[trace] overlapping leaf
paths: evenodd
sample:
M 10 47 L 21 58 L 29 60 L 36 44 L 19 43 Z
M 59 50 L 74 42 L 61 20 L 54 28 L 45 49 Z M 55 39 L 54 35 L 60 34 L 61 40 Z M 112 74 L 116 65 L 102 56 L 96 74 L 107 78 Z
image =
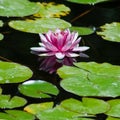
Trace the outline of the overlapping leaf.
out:
M 35 15 L 34 13 L 34 16 L 39 17 L 43 17 L 47 18 L 52 17 L 58 17 L 67 15 L 70 11 L 70 8 L 69 8 L 63 4 L 56 4 L 52 2 L 50 3 L 38 3 L 38 4 L 40 7 L 39 13 L 38 11 Z
M 86 63 L 84 62 L 80 62 L 82 63 L 77 63 L 75 64 L 77 67 L 64 66 L 58 70 L 58 74 L 59 74 L 62 79 L 63 77 L 63 79 L 60 84 L 65 90 L 78 95 L 81 96 L 88 96 L 113 97 L 120 96 L 120 90 L 119 92 L 120 86 L 120 67 L 118 66 L 112 65 L 107 63 L 99 64 L 94 62 L 90 62 Z

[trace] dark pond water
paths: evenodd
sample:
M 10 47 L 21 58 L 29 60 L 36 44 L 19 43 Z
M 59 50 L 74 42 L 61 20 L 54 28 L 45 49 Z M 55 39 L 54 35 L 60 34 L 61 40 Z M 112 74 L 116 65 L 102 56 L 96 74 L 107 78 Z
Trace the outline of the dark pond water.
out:
M 38 57 L 37 56 L 30 53 L 30 47 L 37 46 L 38 46 L 39 38 L 38 34 L 31 34 L 18 31 L 12 29 L 7 26 L 7 22 L 13 18 L 1 18 L 6 24 L 2 30 L 1 30 L 4 35 L 4 39 L 0 43 L 0 60 L 17 62 L 18 63 L 22 64 L 29 67 L 33 70 L 34 73 L 32 79 L 37 79 L 49 81 L 58 86 L 61 91 L 60 92 L 56 99 L 52 98 L 48 99 L 37 99 L 31 98 L 24 96 L 24 97 L 28 99 L 28 104 L 34 102 L 55 101 L 53 102 L 58 103 L 62 100 L 70 97 L 74 97 L 78 99 L 82 99 L 81 98 L 70 93 L 68 93 L 63 90 L 59 86 L 59 78 L 57 74 L 53 73 L 54 74 L 48 74 L 50 73 L 41 70 L 40 72 L 39 67 L 42 61 L 38 61 Z M 57 2 L 66 4 L 66 5 L 70 7 L 72 12 L 67 16 L 62 18 L 64 19 L 76 26 L 88 26 L 94 27 L 99 30 L 99 26 L 103 25 L 106 23 L 116 22 L 120 22 L 120 9 L 119 2 L 115 1 L 108 3 L 104 3 L 98 4 L 95 6 L 85 5 L 81 5 L 65 2 L 67 1 L 60 1 L 58 0 Z M 94 61 L 100 63 L 107 62 L 116 65 L 120 65 L 120 43 L 111 42 L 103 40 L 100 36 L 98 36 L 94 33 L 86 36 L 82 36 L 82 41 L 81 45 L 86 44 L 84 45 L 90 46 L 90 50 L 87 51 L 86 54 L 89 55 L 89 58 L 77 58 L 77 61 Z M 5 85 L 1 85 L 3 89 L 3 93 L 5 94 L 18 95 L 23 96 L 18 92 L 17 88 L 18 84 L 9 84 Z M 74 18 L 75 18 L 86 11 L 92 9 L 92 11 L 87 14 L 82 16 L 79 18 L 75 20 Z M 103 120 L 105 116 L 100 116 L 100 118 L 98 114 L 98 119 Z

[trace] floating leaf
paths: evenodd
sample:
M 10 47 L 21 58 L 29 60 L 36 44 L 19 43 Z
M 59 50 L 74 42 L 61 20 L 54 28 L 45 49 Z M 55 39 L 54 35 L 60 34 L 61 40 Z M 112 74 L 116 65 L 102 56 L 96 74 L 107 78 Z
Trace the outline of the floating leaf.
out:
M 88 35 L 94 33 L 95 29 L 95 28 L 82 27 L 77 27 L 74 26 L 70 27 L 71 32 L 72 31 L 75 31 L 79 33 L 79 35 Z
M 63 4 L 56 4 L 53 2 L 49 2 L 51 3 L 38 3 L 38 4 L 40 7 L 39 13 L 38 11 L 35 15 L 34 13 L 34 16 L 39 17 L 44 17 L 48 18 L 53 17 L 58 17 L 67 15 L 70 11 L 70 8 L 69 8 Z
M 11 96 L 9 95 L 0 95 L 0 108 L 14 108 L 24 106 L 27 102 L 25 99 L 17 96 L 15 96 L 11 98 Z
M 2 88 L 0 86 L 0 95 L 2 92 Z
M 100 27 L 102 30 L 101 32 L 97 32 L 98 36 L 99 35 L 104 39 L 110 41 L 116 42 L 120 42 L 120 23 L 118 22 L 113 22 L 109 24 L 106 24 Z
M 108 116 L 109 117 L 105 120 L 120 120 L 120 118 L 116 118 Z
M 39 80 L 33 81 L 35 80 L 31 80 L 29 81 L 22 83 L 24 84 L 19 85 L 19 91 L 23 94 L 27 96 L 38 98 L 50 98 L 51 97 L 50 94 L 53 95 L 57 95 L 59 91 L 58 91 L 57 87 L 52 84 L 45 81 Z
M 1 41 L 4 37 L 3 34 L 0 33 L 0 39 Z M 3 23 L 1 19 L 0 21 L 0 27 L 4 26 L 3 25 Z
M 3 21 L 1 19 L 0 21 L 0 27 L 4 26 L 3 25 Z
M 94 4 L 92 5 L 102 2 L 109 1 L 111 0 L 67 0 L 67 1 L 80 4 Z
M 93 98 L 82 98 L 82 102 L 72 98 L 62 101 L 61 106 L 66 109 L 72 111 L 77 112 L 75 113 L 79 113 L 79 115 L 86 117 L 84 116 L 88 116 L 92 114 L 93 115 L 106 112 L 109 108 L 109 104 L 106 102 L 105 101 Z
M 23 111 L 17 110 L 6 110 L 5 112 L 7 113 L 4 113 L 0 112 L 0 120 L 33 120 L 36 118 L 31 114 Z
M 40 18 L 42 19 L 30 20 L 25 21 L 19 20 L 9 22 L 9 26 L 17 30 L 23 31 L 23 32 L 38 33 L 45 33 L 49 31 L 47 30 L 54 30 L 58 28 L 63 29 L 67 28 L 71 26 L 71 24 L 61 19 L 57 18 Z
M 37 117 L 41 120 L 57 120 L 55 119 L 60 120 L 74 120 L 72 119 L 77 120 L 92 120 L 88 118 L 78 118 L 78 115 L 80 114 L 70 111 L 69 111 L 65 109 L 60 106 L 58 106 L 52 109 L 49 109 L 39 113 L 38 115 L 37 113 Z
M 106 114 L 113 117 L 119 117 L 120 120 L 120 99 L 115 99 L 113 100 L 109 100 L 108 103 L 110 104 L 110 108 L 108 112 Z
M 36 114 L 35 115 L 40 113 L 42 111 L 49 110 L 47 109 L 52 109 L 53 107 L 53 102 L 43 102 L 45 103 L 32 104 L 29 105 L 24 108 L 24 110 L 32 114 Z
M 4 62 L 0 61 L 0 84 L 7 83 L 16 83 L 24 81 L 28 79 L 32 76 L 33 73 L 32 72 L 28 67 L 20 65 L 20 64 L 9 62 Z
M 12 0 L 12 2 L 9 0 L 0 0 L 0 16 L 15 17 L 21 17 L 30 15 L 34 14 L 39 11 L 40 8 L 39 7 L 36 3 L 28 1 L 29 0 L 21 0 L 23 1 L 19 0 Z
M 92 96 L 115 97 L 120 96 L 120 89 L 119 91 L 120 85 L 120 67 L 118 66 L 112 65 L 107 63 L 99 64 L 94 62 L 90 62 L 86 63 L 84 62 L 80 62 L 82 63 L 77 63 L 75 64 L 77 67 L 64 66 L 58 70 L 58 74 L 59 74 L 62 79 L 63 77 L 63 79 L 60 84 L 65 90 L 78 95 L 81 96 Z

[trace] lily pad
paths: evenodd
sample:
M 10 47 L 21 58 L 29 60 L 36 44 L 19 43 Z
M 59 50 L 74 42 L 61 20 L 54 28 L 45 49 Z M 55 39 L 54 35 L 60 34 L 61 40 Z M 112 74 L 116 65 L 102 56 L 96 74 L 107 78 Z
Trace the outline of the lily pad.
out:
M 61 106 L 66 109 L 72 111 L 77 112 L 75 113 L 79 113 L 80 116 L 87 117 L 91 115 L 93 115 L 103 113 L 107 111 L 108 111 L 109 107 L 109 104 L 106 102 L 105 101 L 93 98 L 82 98 L 82 102 L 72 98 L 62 101 Z
M 0 95 L 2 92 L 2 88 L 0 86 Z
M 118 117 L 120 120 L 120 99 L 116 99 L 114 100 L 109 100 L 108 103 L 110 104 L 110 108 L 108 112 L 106 114 L 113 117 Z
M 4 37 L 4 35 L 0 33 L 0 39 L 1 41 Z M 0 27 L 4 26 L 3 25 L 3 23 L 1 19 L 0 21 Z
M 35 115 L 40 113 L 42 111 L 49 110 L 47 109 L 52 109 L 54 104 L 52 103 L 54 102 L 43 102 L 45 103 L 32 104 L 29 105 L 24 108 L 24 110 L 32 114 L 36 114 Z
M 18 20 L 9 22 L 9 26 L 17 30 L 24 31 L 22 32 L 37 33 L 45 33 L 49 31 L 47 30 L 54 30 L 58 28 L 63 29 L 71 27 L 71 24 L 61 19 L 57 18 L 40 18 L 42 19 L 31 20 L 21 21 L 23 20 Z
M 5 113 L 0 112 L 0 119 L 2 120 L 34 120 L 35 119 L 34 115 L 31 114 L 23 111 L 17 110 L 6 110 Z M 2 118 L 3 119 L 1 119 L 1 118 Z
M 55 119 L 60 120 L 74 120 L 72 119 L 77 120 L 92 120 L 89 118 L 82 118 L 77 116 L 80 114 L 70 111 L 69 111 L 65 109 L 60 106 L 58 106 L 52 109 L 46 110 L 42 112 L 41 111 L 38 115 L 37 113 L 37 117 L 41 120 L 57 120 Z
M 11 96 L 9 95 L 0 95 L 0 108 L 11 108 L 9 109 L 14 108 L 24 106 L 27 102 L 25 99 L 17 96 L 15 96 L 11 98 Z
M 35 15 L 34 13 L 34 16 L 39 17 L 46 17 L 44 18 L 57 17 L 64 16 L 68 14 L 69 14 L 70 10 L 71 9 L 63 4 L 56 4 L 53 2 L 47 3 L 43 2 L 45 3 L 38 3 L 38 4 L 40 7 L 39 13 L 38 11 Z
M 0 16 L 15 17 L 21 17 L 30 15 L 34 14 L 39 11 L 40 8 L 39 7 L 36 3 L 28 1 L 29 0 L 12 0 L 12 2 L 9 0 L 0 0 Z
M 120 118 L 118 118 L 107 116 L 109 117 L 105 120 L 120 120 Z
M 71 32 L 72 31 L 75 31 L 79 33 L 79 35 L 88 35 L 94 33 L 95 29 L 96 28 L 83 27 L 77 27 L 74 26 L 70 27 Z
M 59 92 L 57 88 L 57 87 L 52 84 L 45 81 L 39 80 L 34 81 L 36 80 L 29 80 L 31 81 L 27 81 L 20 85 L 19 86 L 19 91 L 23 94 L 27 96 L 33 97 L 36 98 L 50 98 L 52 94 L 53 95 L 57 95 Z
M 86 63 L 87 62 L 80 62 L 82 63 L 77 63 L 75 64 L 77 67 L 64 66 L 58 70 L 58 74 L 59 74 L 62 79 L 63 77 L 63 79 L 60 84 L 65 90 L 80 96 L 88 96 L 111 97 L 115 97 L 120 96 L 120 90 L 119 92 L 120 84 L 120 67 L 118 66 L 112 65 L 107 63 L 99 64 L 94 62 L 90 62 Z M 72 73 L 72 75 L 68 75 Z
M 0 84 L 9 83 L 17 83 L 22 82 L 30 78 L 31 76 L 32 78 L 32 74 L 33 74 L 31 70 L 27 67 L 16 63 L 10 62 L 4 62 L 0 61 Z
M 92 5 L 102 2 L 109 1 L 111 0 L 67 0 L 67 1 L 80 4 L 94 4 Z
M 106 24 L 100 27 L 100 28 L 103 30 L 96 33 L 99 35 L 104 39 L 108 41 L 116 42 L 120 42 L 120 23 L 118 22 L 112 22 L 114 23 Z

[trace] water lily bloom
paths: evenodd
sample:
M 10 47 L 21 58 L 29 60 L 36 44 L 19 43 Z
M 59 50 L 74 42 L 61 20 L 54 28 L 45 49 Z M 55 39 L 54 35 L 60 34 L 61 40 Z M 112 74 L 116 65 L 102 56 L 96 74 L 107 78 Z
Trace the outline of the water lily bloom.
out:
M 75 57 L 80 56 L 80 53 L 89 49 L 89 47 L 85 46 L 79 46 L 79 43 L 81 39 L 81 37 L 78 37 L 78 33 L 76 32 L 70 32 L 70 30 L 68 29 L 64 30 L 56 29 L 56 31 L 55 32 L 51 31 L 48 31 L 46 34 L 42 35 L 44 34 L 39 34 L 41 40 L 40 44 L 39 42 L 40 47 L 33 47 L 31 48 L 32 52 L 36 53 L 39 56 L 54 56 L 58 59 L 63 59 L 65 57 Z

